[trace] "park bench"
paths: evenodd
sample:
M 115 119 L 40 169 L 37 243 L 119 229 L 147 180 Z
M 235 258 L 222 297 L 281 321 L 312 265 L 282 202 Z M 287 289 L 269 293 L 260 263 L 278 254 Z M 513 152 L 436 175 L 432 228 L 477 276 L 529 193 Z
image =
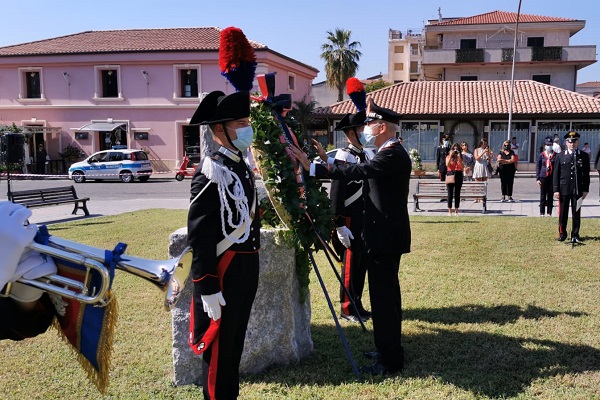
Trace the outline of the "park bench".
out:
M 63 204 L 74 203 L 74 208 L 71 214 L 76 214 L 77 210 L 81 208 L 87 217 L 89 214 L 86 203 L 90 198 L 79 198 L 76 193 L 74 186 L 68 186 L 64 187 L 60 187 L 40 189 L 17 191 L 13 191 L 8 193 L 9 200 L 16 204 L 20 204 L 29 208 Z
M 447 187 L 444 181 L 419 180 L 417 183 L 416 190 L 413 196 L 414 200 L 414 211 L 421 211 L 419 208 L 419 199 L 447 199 Z M 461 199 L 472 199 L 481 200 L 483 208 L 482 213 L 486 213 L 487 189 L 487 182 L 479 181 L 467 181 L 463 183 L 460 195 Z

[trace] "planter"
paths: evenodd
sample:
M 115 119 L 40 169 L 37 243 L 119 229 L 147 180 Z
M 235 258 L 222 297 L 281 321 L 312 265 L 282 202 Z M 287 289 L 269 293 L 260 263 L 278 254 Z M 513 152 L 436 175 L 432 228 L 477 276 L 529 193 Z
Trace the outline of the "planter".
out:
M 422 176 L 426 174 L 426 171 L 422 169 L 417 169 L 413 171 L 414 175 L 419 177 Z

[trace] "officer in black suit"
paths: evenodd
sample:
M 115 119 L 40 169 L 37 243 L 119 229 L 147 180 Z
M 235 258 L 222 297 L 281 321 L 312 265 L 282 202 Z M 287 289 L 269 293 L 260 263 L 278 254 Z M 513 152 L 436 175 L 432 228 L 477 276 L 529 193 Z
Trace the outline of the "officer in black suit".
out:
M 366 258 L 363 254 L 364 247 L 361 236 L 362 228 L 362 220 L 364 208 L 363 185 L 362 180 L 333 180 L 329 191 L 336 229 L 336 237 L 333 243 L 340 242 L 336 247 L 341 254 L 342 262 L 342 278 L 343 286 L 340 290 L 341 318 L 356 323 L 370 318 L 371 313 L 364 309 L 361 299 L 366 275 Z M 345 115 L 334 130 L 342 130 L 348 139 L 348 146 L 338 151 L 335 156 L 335 163 L 341 165 L 363 163 L 372 158 L 371 153 L 364 150 L 362 145 L 366 143 L 362 130 L 365 124 L 366 110 L 355 113 Z M 356 311 L 352 305 L 352 300 L 356 306 Z M 347 298 L 347 292 L 352 299 Z
M 216 91 L 208 94 L 200 104 L 190 123 L 208 125 L 214 140 L 220 146 L 218 150 L 204 160 L 201 168 L 197 168 L 191 184 L 191 202 L 188 215 L 188 241 L 193 250 L 192 274 L 193 284 L 193 301 L 191 309 L 191 327 L 190 344 L 195 354 L 202 354 L 203 370 L 203 389 L 205 398 L 237 398 L 239 391 L 239 368 L 248 321 L 258 285 L 259 271 L 260 224 L 254 175 L 244 160 L 242 152 L 250 146 L 254 136 L 249 120 L 250 108 L 249 92 L 241 91 L 225 96 L 224 92 Z
M 553 185 L 554 197 L 559 200 L 559 232 L 558 241 L 565 241 L 567 237 L 567 225 L 569 208 L 571 208 L 572 216 L 572 222 L 571 241 L 574 243 L 582 243 L 579 235 L 581 212 L 581 202 L 587 195 L 589 191 L 590 179 L 590 167 L 589 156 L 584 152 L 577 150 L 579 135 L 577 132 L 572 131 L 565 135 L 567 146 L 567 150 L 561 152 L 557 155 L 554 166 Z
M 310 174 L 320 178 L 363 180 L 363 191 L 365 198 L 365 210 L 363 218 L 363 236 L 367 258 L 367 266 L 369 277 L 369 287 L 377 361 L 373 364 L 360 368 L 364 372 L 376 375 L 401 372 L 403 366 L 403 350 L 401 342 L 401 327 L 402 317 L 400 284 L 398 277 L 401 255 L 410 252 L 411 235 L 409 217 L 407 206 L 411 168 L 411 161 L 407 153 L 396 137 L 396 132 L 401 115 L 376 105 L 371 101 L 367 111 L 367 125 L 364 131 L 367 143 L 373 141 L 378 151 L 372 160 L 363 164 L 336 165 L 329 159 L 327 165 L 311 164 L 305 154 L 299 149 L 290 148 L 297 159 Z M 313 141 L 320 156 L 325 158 L 325 152 L 317 142 Z
M 436 152 L 436 164 L 438 171 L 438 176 L 441 181 L 445 181 L 445 179 L 447 172 L 446 159 L 450 151 L 451 144 L 450 141 L 450 136 L 446 134 L 443 138 L 441 144 L 437 147 Z

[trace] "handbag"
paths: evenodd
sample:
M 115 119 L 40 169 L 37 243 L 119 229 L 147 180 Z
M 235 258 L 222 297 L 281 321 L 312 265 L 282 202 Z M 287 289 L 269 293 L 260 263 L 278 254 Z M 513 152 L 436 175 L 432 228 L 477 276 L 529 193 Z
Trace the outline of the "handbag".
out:
M 446 177 L 445 182 L 447 185 L 450 184 L 455 184 L 455 175 L 453 171 L 451 171 L 447 173 Z

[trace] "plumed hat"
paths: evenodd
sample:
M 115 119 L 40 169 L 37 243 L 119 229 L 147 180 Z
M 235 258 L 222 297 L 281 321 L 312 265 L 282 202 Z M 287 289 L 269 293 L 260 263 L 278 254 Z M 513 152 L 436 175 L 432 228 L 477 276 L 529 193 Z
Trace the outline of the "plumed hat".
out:
M 339 123 L 335 126 L 334 130 L 344 130 L 352 128 L 357 128 L 365 125 L 366 111 L 365 109 L 354 114 L 346 114 Z
M 400 119 L 403 116 L 389 109 L 376 105 L 372 99 L 371 100 L 366 111 L 366 122 L 374 120 L 382 120 L 396 124 L 398 124 Z
M 201 102 L 190 121 L 190 125 L 208 125 L 220 122 L 230 121 L 249 117 L 250 111 L 250 99 L 249 92 L 245 91 L 236 92 L 226 96 L 222 91 L 213 91 L 207 95 Z
M 348 95 L 354 104 L 358 111 L 362 111 L 366 109 L 367 106 L 366 101 L 366 91 L 364 85 L 357 78 L 353 77 L 346 80 L 346 91 Z
M 249 91 L 252 89 L 255 72 L 257 64 L 254 50 L 241 29 L 234 27 L 229 27 L 220 32 L 219 61 L 219 66 L 222 74 L 230 81 L 237 91 Z

